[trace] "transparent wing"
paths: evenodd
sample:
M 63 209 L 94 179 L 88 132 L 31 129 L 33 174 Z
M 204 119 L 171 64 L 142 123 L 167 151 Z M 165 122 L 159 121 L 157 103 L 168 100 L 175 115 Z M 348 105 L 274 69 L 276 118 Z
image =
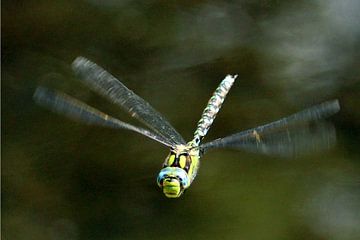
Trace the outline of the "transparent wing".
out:
M 84 82 L 93 89 L 111 101 L 117 104 L 130 113 L 132 117 L 137 119 L 146 125 L 157 133 L 170 141 L 174 144 L 185 144 L 184 140 L 181 136 L 162 115 L 158 112 L 147 102 L 130 90 L 117 79 L 99 66 L 87 59 L 82 57 L 77 57 L 72 64 L 72 67 L 74 71 L 81 79 Z
M 340 110 L 340 106 L 338 100 L 332 100 L 309 108 L 274 122 L 244 131 L 200 145 L 200 150 L 204 153 L 208 150 L 214 148 L 231 148 L 242 149 L 254 152 L 284 156 L 294 156 L 313 151 L 317 151 L 327 148 L 335 143 L 336 139 L 335 129 L 331 124 L 320 121 L 322 119 L 334 114 Z
M 104 113 L 92 107 L 63 93 L 53 91 L 43 87 L 38 87 L 34 94 L 34 98 L 35 102 L 42 106 L 75 120 L 81 121 L 90 125 L 96 125 L 108 127 L 118 129 L 125 129 L 139 133 L 150 138 L 167 146 L 171 147 L 173 145 L 161 136 L 159 136 L 145 129 L 137 127 L 127 123 L 123 122 Z

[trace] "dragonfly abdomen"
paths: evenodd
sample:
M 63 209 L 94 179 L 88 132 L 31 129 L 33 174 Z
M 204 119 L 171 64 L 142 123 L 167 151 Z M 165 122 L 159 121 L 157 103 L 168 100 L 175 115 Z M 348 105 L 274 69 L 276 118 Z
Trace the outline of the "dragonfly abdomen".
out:
M 238 75 L 230 76 L 232 75 L 227 75 L 224 80 L 220 83 L 218 87 L 214 92 L 202 114 L 202 116 L 198 123 L 196 131 L 194 133 L 194 138 L 192 142 L 193 145 L 198 146 L 203 137 L 206 135 L 215 118 L 221 107 L 225 99 L 237 76 Z

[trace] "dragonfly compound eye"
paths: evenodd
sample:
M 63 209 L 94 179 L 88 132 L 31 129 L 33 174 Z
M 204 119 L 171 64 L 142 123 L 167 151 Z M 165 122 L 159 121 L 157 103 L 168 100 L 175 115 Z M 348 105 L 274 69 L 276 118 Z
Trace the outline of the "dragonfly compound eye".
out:
M 163 184 L 164 179 L 168 176 L 160 172 L 157 178 L 157 185 L 161 188 Z

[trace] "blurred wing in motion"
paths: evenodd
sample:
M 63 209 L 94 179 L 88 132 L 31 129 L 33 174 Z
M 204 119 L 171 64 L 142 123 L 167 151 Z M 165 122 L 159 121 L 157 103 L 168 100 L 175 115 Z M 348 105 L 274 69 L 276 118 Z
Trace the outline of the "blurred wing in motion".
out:
M 274 122 L 241 132 L 200 145 L 201 152 L 204 153 L 208 150 L 214 148 L 233 148 L 246 150 L 265 154 L 285 156 L 295 156 L 328 148 L 336 142 L 336 136 L 334 127 L 331 124 L 320 121 L 322 119 L 332 115 L 340 110 L 340 106 L 338 100 L 332 100 L 309 108 Z
M 173 145 L 178 144 L 185 144 L 184 140 L 181 136 L 163 116 L 158 112 L 147 102 L 130 90 L 117 79 L 99 66 L 84 57 L 77 57 L 72 64 L 72 67 L 74 71 L 81 79 L 87 85 L 111 101 L 117 104 L 130 113 L 132 117 L 136 118 L 165 139 L 169 140 Z
M 72 119 L 80 121 L 86 123 L 90 125 L 96 125 L 108 127 L 118 129 L 125 129 L 139 133 L 150 138 L 167 146 L 171 147 L 172 143 L 166 140 L 161 136 L 159 136 L 145 129 L 137 127 L 127 123 L 123 122 L 104 113 L 92 107 L 63 93 L 53 91 L 43 87 L 38 87 L 34 94 L 34 99 L 36 103 L 53 111 L 64 115 Z

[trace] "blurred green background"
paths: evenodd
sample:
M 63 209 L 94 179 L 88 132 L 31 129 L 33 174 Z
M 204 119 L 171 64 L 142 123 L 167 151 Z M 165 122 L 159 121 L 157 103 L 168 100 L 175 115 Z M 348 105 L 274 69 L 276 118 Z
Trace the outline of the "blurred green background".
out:
M 360 2 L 355 0 L 314 0 L 284 1 L 280 0 L 204 1 L 125 1 L 106 0 L 12 1 L 2 1 L 2 105 L 2 238 L 7 239 L 261 239 L 325 239 L 344 240 L 360 238 L 360 152 L 359 148 L 360 118 L 360 51 Z M 186 139 L 190 139 L 204 107 L 213 91 L 226 74 L 237 72 L 239 76 L 206 139 L 209 140 L 274 120 L 323 101 L 338 98 L 343 109 L 330 119 L 337 128 L 338 145 L 329 151 L 295 159 L 283 159 L 238 151 L 224 150 L 213 151 L 202 159 L 202 167 L 192 187 L 179 200 L 166 199 L 156 185 L 155 178 L 169 150 L 154 142 L 134 133 L 87 126 L 67 119 L 36 106 L 31 98 L 36 86 L 42 85 L 63 91 L 123 120 L 134 122 L 126 114 L 78 82 L 70 69 L 71 60 L 80 55 L 87 57 L 117 76 L 131 89 L 148 101 L 165 116 Z

